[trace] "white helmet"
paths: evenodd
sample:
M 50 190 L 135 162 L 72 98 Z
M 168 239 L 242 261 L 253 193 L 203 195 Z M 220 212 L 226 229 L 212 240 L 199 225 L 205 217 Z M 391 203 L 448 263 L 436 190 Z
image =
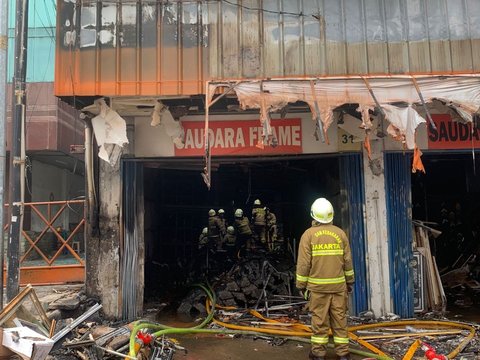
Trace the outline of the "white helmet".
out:
M 236 209 L 235 214 L 234 213 L 235 217 L 239 218 L 243 217 L 243 210 L 241 209 Z
M 215 210 L 211 209 L 210 209 L 208 213 L 209 216 L 215 216 L 216 214 Z
M 334 215 L 334 210 L 332 205 L 327 199 L 323 198 L 319 198 L 314 201 L 312 205 L 310 214 L 313 219 L 321 223 L 325 224 L 332 223 Z
M 218 212 L 218 214 L 224 214 L 225 213 L 224 209 L 219 209 Z
M 254 205 L 261 205 L 261 203 L 260 199 L 256 199 L 254 202 Z
M 227 233 L 232 234 L 236 233 L 235 232 L 235 230 L 233 226 L 228 226 L 227 229 Z
M 202 233 L 203 235 L 207 235 L 208 233 L 208 229 L 206 226 L 204 229 L 203 227 Z

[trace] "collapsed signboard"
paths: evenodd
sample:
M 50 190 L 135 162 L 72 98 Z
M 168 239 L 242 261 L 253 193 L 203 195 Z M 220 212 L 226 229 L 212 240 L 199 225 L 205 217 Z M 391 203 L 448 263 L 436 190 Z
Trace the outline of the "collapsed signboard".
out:
M 300 118 L 292 118 L 294 119 L 275 120 L 271 122 L 274 137 L 278 140 L 278 145 L 274 147 L 267 145 L 262 149 L 258 144 L 262 137 L 262 128 L 259 121 L 243 121 L 239 120 L 231 121 L 211 121 L 209 124 L 209 140 L 213 156 L 218 155 L 228 156 L 229 155 L 254 155 L 259 154 L 263 155 L 280 154 L 298 154 L 302 153 L 302 127 Z M 205 123 L 200 121 L 181 121 L 185 132 L 184 144 L 179 145 L 175 145 L 175 156 L 196 156 L 205 154 L 204 133 Z

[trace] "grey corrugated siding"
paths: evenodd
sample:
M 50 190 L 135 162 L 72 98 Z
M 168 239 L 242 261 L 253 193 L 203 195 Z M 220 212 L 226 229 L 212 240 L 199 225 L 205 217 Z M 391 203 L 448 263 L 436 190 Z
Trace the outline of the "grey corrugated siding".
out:
M 199 94 L 204 92 L 204 80 L 215 79 L 380 74 L 426 73 L 468 73 L 480 71 L 480 0 L 262 0 L 184 1 L 77 1 L 81 11 L 74 11 L 76 5 L 70 1 L 60 0 L 58 6 L 57 68 L 56 72 L 57 94 L 101 95 L 152 95 Z
M 238 77 L 268 77 L 301 75 L 314 76 L 319 75 L 396 74 L 400 73 L 463 72 L 478 71 L 480 67 L 479 53 L 480 45 L 480 0 L 361 0 L 266 0 L 262 2 L 253 0 L 237 2 L 250 7 L 261 7 L 272 11 L 302 13 L 306 15 L 302 17 L 249 11 L 234 5 L 222 3 L 208 6 L 210 19 L 216 19 L 222 14 L 222 23 L 212 30 L 209 44 L 214 56 L 210 60 L 210 74 L 213 78 Z M 215 55 L 215 49 L 222 53 Z

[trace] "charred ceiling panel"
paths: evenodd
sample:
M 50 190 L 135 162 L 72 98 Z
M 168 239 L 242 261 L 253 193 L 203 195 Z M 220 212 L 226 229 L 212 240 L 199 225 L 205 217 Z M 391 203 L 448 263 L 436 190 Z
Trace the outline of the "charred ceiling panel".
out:
M 280 0 L 158 1 L 149 0 L 127 1 L 59 0 L 56 81 L 56 94 L 62 96 L 82 95 L 89 96 L 184 95 L 203 94 L 206 80 L 307 76 L 311 77 L 357 75 L 467 73 L 480 72 L 480 2 L 476 0 Z

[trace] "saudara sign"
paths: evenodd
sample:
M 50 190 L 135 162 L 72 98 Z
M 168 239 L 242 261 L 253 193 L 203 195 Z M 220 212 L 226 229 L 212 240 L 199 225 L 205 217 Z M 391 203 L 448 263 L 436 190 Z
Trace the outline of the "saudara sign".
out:
M 209 139 L 212 151 L 212 155 L 242 155 L 265 154 L 295 154 L 302 153 L 302 131 L 300 119 L 272 120 L 272 128 L 273 136 L 277 142 L 277 147 L 265 146 L 263 149 L 258 145 L 262 137 L 262 128 L 259 121 L 211 121 L 209 124 Z M 192 156 L 204 154 L 204 122 L 192 121 L 181 121 L 185 132 L 185 142 L 180 146 L 176 146 L 175 151 L 175 156 Z
M 428 140 L 428 149 L 463 149 L 480 148 L 480 129 L 471 126 L 473 124 L 467 124 L 451 121 L 450 115 L 431 115 L 436 125 L 437 129 L 433 129 L 429 127 Z

